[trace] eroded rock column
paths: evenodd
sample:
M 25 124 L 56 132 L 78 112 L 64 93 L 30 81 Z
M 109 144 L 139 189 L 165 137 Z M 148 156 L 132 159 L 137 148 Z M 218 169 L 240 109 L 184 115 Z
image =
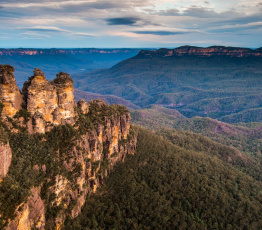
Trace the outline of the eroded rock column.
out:
M 15 70 L 13 66 L 7 65 L 0 65 L 0 100 L 4 106 L 3 108 L 2 115 L 4 117 L 8 117 L 6 116 L 13 117 L 22 107 L 23 97 L 18 87 L 13 73 L 14 73 Z

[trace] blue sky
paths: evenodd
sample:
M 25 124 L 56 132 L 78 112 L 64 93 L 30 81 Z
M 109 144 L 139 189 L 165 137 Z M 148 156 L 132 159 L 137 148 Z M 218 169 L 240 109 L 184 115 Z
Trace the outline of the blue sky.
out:
M 209 46 L 215 45 L 254 47 L 262 47 L 262 0 L 251 0 L 247 1 L 237 0 L 209 0 L 205 1 L 187 0 L 120 0 L 33 0 L 0 0 L 0 47 L 5 48 L 23 47 L 42 48 L 65 47 L 63 48 L 84 47 L 111 48 L 118 47 L 175 47 L 183 45 Z

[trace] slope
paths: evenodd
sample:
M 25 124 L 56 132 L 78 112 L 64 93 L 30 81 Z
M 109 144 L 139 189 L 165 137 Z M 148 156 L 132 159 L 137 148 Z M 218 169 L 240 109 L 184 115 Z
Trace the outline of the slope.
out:
M 184 229 L 258 229 L 262 227 L 262 223 L 260 217 L 262 213 L 261 196 L 261 183 L 255 181 L 248 176 L 238 171 L 229 164 L 223 162 L 215 156 L 211 156 L 191 150 L 186 150 L 164 139 L 140 128 L 138 138 L 137 153 L 133 156 L 128 157 L 125 163 L 121 163 L 116 166 L 102 188 L 88 199 L 81 215 L 74 221 L 67 221 L 64 229 Z

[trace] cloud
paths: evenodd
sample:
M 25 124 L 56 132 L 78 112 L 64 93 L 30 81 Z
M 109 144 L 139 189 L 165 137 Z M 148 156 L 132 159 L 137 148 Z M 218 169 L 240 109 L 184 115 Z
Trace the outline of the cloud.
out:
M 106 21 L 108 25 L 127 25 L 131 26 L 135 25 L 138 21 L 141 21 L 141 19 L 137 17 L 122 17 L 118 18 L 109 18 L 104 20 Z
M 147 35 L 146 34 L 156 35 L 163 36 L 172 35 L 176 35 L 187 34 L 191 32 L 181 31 L 166 31 L 162 30 L 156 31 L 148 31 L 144 30 L 146 31 L 131 31 L 134 33 L 139 34 L 143 34 Z
M 159 13 L 159 15 L 166 16 L 179 16 L 180 15 L 180 11 L 178 9 L 172 8 L 174 9 L 161 10 Z
M 36 26 L 32 27 L 28 27 L 18 28 L 16 29 L 29 31 L 42 32 L 48 32 L 57 33 L 66 32 L 70 32 L 72 31 L 65 30 L 57 27 L 49 26 Z
M 262 28 L 262 21 L 260 22 L 256 22 L 244 24 L 230 25 L 223 26 L 216 28 L 210 29 L 210 32 L 216 33 L 220 33 L 222 32 L 226 33 L 231 32 L 235 32 L 247 30 L 260 29 Z
M 43 34 L 36 33 L 31 31 L 29 31 L 27 32 L 21 33 L 21 35 L 24 35 L 29 36 L 33 38 L 51 38 L 51 36 Z
M 72 34 L 80 37 L 96 37 L 98 36 L 94 35 L 88 33 L 80 32 L 76 32 L 78 33 L 74 33 Z

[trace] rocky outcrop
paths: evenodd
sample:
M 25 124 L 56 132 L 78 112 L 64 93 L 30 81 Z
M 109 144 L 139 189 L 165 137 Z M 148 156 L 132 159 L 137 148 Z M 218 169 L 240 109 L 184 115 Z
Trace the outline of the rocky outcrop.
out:
M 4 117 L 12 117 L 21 109 L 23 100 L 23 97 L 19 90 L 13 73 L 14 73 L 15 69 L 11 66 L 7 65 L 0 65 L 0 101 L 4 106 L 2 113 L 3 118 Z
M 32 77 L 30 77 L 28 81 L 24 83 L 23 90 L 26 100 L 27 107 L 27 111 L 31 113 L 32 117 L 32 121 L 35 132 L 39 133 L 43 133 L 47 130 L 50 130 L 50 126 L 54 125 L 65 124 L 72 124 L 74 121 L 74 96 L 73 94 L 74 90 L 73 81 L 68 74 L 63 72 L 59 73 L 54 81 L 50 82 L 47 80 L 44 74 L 40 69 L 36 68 Z
M 22 204 L 18 207 L 17 211 L 17 215 L 16 219 L 11 221 L 5 229 L 8 230 L 26 230 L 35 229 L 44 230 L 45 228 L 45 209 L 44 204 L 42 200 L 39 195 L 40 192 L 40 188 L 32 188 L 31 191 L 32 195 L 28 199 L 27 203 L 23 204 Z M 18 211 L 19 209 L 23 209 L 20 211 Z
M 77 103 L 74 102 L 74 90 L 73 81 L 67 73 L 60 72 L 53 81 L 49 82 L 41 70 L 35 69 L 34 74 L 24 85 L 23 90 L 25 106 L 10 120 L 5 120 L 5 128 L 14 135 L 21 130 L 25 133 L 26 127 L 30 134 L 25 134 L 39 139 L 38 145 L 40 149 L 44 146 L 51 145 L 46 154 L 52 155 L 51 160 L 45 159 L 45 149 L 38 155 L 34 153 L 27 153 L 27 157 L 31 155 L 35 163 L 29 166 L 30 170 L 42 175 L 41 180 L 29 187 L 28 193 L 23 191 L 24 200 L 13 205 L 13 212 L 9 214 L 10 218 L 2 213 L 0 215 L 5 217 L 0 224 L 4 223 L 6 229 L 10 230 L 37 229 L 61 229 L 66 218 L 69 217 L 73 218 L 79 215 L 88 195 L 96 191 L 110 171 L 118 161 L 123 161 L 128 154 L 134 154 L 136 147 L 136 136 L 134 132 L 130 133 L 130 115 L 124 106 L 116 105 L 110 106 L 100 99 L 88 102 L 81 100 Z M 0 137 L 0 178 L 4 177 L 11 162 L 11 151 L 7 139 Z M 5 105 L 3 102 L 4 110 L 6 111 Z M 10 138 L 10 145 L 13 145 Z M 7 180 L 7 176 L 2 183 Z M 11 219 L 14 214 L 15 218 Z
M 213 46 L 206 48 L 197 47 L 191 46 L 183 46 L 175 49 L 160 49 L 155 51 L 143 50 L 138 54 L 138 57 L 161 57 L 182 56 L 197 56 L 202 57 L 219 56 L 240 57 L 262 57 L 262 55 L 261 48 L 255 50 L 247 48 L 230 47 L 218 46 Z
M 84 100 L 82 99 L 78 101 L 77 105 L 83 114 L 87 114 L 89 111 L 89 104 Z
M 52 82 L 56 89 L 58 104 L 57 108 L 55 110 L 53 115 L 54 117 L 54 124 L 59 124 L 63 123 L 64 120 L 66 124 L 67 123 L 73 123 L 73 119 L 75 115 L 74 112 L 74 88 L 73 81 L 69 75 L 69 74 L 63 72 L 59 72 L 61 73 L 57 74 L 57 78 Z

